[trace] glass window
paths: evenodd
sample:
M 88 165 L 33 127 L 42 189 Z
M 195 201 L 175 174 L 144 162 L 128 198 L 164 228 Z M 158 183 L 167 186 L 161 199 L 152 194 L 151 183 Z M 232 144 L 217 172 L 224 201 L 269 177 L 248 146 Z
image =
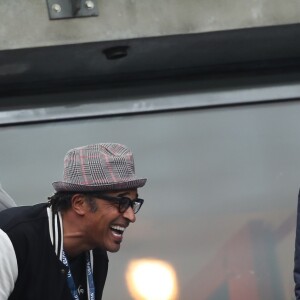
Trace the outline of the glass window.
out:
M 246 106 L 111 118 L 85 120 L 2 128 L 0 132 L 0 181 L 6 190 L 19 205 L 32 204 L 45 201 L 53 192 L 51 182 L 62 179 L 63 158 L 67 150 L 77 146 L 100 142 L 118 142 L 126 144 L 134 151 L 137 175 L 148 177 L 147 185 L 138 192 L 145 202 L 135 224 L 131 225 L 125 233 L 123 244 L 119 253 L 109 254 L 110 260 L 109 272 L 103 298 L 124 300 L 135 299 L 127 286 L 126 280 L 129 264 L 134 261 L 149 259 L 154 272 L 147 270 L 139 274 L 148 285 L 145 290 L 157 289 L 153 285 L 159 273 L 168 287 L 177 290 L 177 299 L 201 300 L 222 299 L 240 300 L 293 299 L 293 276 L 292 278 L 297 200 L 300 174 L 300 125 L 299 121 L 300 103 L 289 103 Z M 170 267 L 171 272 L 160 269 L 165 263 Z M 156 261 L 163 263 L 154 269 Z M 175 271 L 175 277 L 170 276 Z

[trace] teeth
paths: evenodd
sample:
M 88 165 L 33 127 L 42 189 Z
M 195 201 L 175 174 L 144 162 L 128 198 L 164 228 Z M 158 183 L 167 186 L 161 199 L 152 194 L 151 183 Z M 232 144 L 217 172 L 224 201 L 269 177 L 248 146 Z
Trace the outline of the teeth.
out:
M 118 226 L 116 225 L 112 225 L 111 228 L 117 230 L 124 232 L 125 228 L 125 227 Z

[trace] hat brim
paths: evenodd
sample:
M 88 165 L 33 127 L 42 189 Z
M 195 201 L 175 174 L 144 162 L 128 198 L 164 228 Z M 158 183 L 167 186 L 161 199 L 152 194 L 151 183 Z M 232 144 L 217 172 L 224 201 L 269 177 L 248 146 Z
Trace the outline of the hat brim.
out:
M 54 182 L 52 184 L 54 188 L 57 192 L 81 192 L 100 191 L 104 191 L 125 190 L 130 189 L 139 188 L 144 186 L 147 180 L 148 179 L 142 178 L 144 179 L 136 179 L 129 181 L 123 182 L 113 183 L 94 185 L 82 185 L 65 182 L 62 181 Z

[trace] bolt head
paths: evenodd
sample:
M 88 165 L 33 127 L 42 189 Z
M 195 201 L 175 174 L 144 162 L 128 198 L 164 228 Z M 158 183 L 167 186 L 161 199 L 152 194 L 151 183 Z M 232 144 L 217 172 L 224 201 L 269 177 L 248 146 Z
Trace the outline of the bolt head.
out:
M 61 6 L 58 4 L 53 4 L 52 6 L 52 10 L 57 13 L 60 13 L 61 11 Z
M 95 6 L 94 2 L 89 0 L 85 2 L 86 7 L 89 9 L 93 9 Z

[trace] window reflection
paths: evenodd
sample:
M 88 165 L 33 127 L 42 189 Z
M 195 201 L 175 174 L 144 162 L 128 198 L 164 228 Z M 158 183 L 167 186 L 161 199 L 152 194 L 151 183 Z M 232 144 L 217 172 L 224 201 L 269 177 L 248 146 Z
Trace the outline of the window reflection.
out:
M 206 266 L 201 269 L 182 291 L 182 295 L 183 299 L 211 300 L 238 300 L 242 299 L 253 300 L 260 300 L 267 299 L 280 300 L 284 299 L 282 282 L 280 277 L 279 260 L 276 251 L 278 245 L 291 231 L 294 225 L 295 213 L 287 217 L 274 231 L 270 224 L 261 220 L 252 220 L 230 237 Z

